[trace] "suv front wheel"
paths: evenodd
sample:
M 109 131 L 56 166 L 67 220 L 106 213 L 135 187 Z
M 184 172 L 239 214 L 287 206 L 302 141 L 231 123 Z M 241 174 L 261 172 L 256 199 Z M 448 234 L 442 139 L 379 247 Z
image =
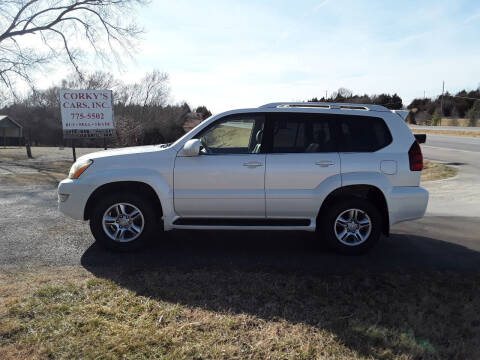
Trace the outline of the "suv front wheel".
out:
M 364 253 L 370 249 L 380 238 L 382 226 L 382 218 L 380 213 L 376 206 L 366 199 L 358 198 L 344 198 L 332 204 L 324 213 L 319 220 L 320 226 L 319 230 L 328 244 L 334 250 L 346 254 L 359 254 Z
M 110 249 L 124 251 L 136 249 L 143 246 L 155 236 L 159 227 L 156 214 L 151 204 L 147 199 L 132 193 L 115 193 L 102 197 L 95 206 L 90 219 L 90 226 L 92 233 L 99 244 Z

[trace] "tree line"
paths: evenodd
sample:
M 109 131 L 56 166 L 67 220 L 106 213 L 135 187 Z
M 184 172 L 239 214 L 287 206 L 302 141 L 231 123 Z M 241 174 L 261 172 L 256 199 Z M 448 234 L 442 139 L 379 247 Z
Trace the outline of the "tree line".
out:
M 429 125 L 440 125 L 441 117 L 451 117 L 453 126 L 460 119 L 466 118 L 468 126 L 476 126 L 480 118 L 480 88 L 470 91 L 462 90 L 454 94 L 446 93 L 435 98 L 415 98 L 406 108 L 411 111 L 406 121 L 414 124 L 419 123 Z M 359 104 L 369 104 L 382 105 L 389 109 L 395 110 L 404 108 L 402 99 L 396 93 L 392 95 L 384 93 L 377 95 L 354 95 L 351 90 L 344 88 L 340 88 L 328 97 L 314 97 L 307 102 L 339 102 Z
M 125 83 L 106 72 L 95 72 L 81 76 L 75 73 L 70 77 L 61 81 L 58 85 L 42 90 L 32 90 L 23 98 L 18 98 L 8 105 L 0 109 L 0 114 L 8 115 L 22 125 L 25 138 L 33 145 L 53 146 L 70 145 L 63 138 L 58 90 L 62 88 L 75 89 L 112 89 L 114 102 L 113 110 L 116 129 L 116 136 L 108 141 L 114 146 L 128 146 L 165 143 L 174 141 L 185 133 L 183 126 L 187 120 L 193 120 L 198 122 L 210 116 L 211 112 L 205 106 L 201 106 L 196 109 L 191 109 L 187 103 L 173 104 L 168 103 L 169 91 L 168 74 L 155 70 L 147 74 L 136 83 Z M 103 139 L 79 139 L 75 140 L 76 146 L 99 146 L 103 145 Z
M 475 90 L 470 91 L 462 90 L 454 94 L 446 93 L 435 98 L 416 98 L 407 107 L 410 111 L 410 121 L 414 123 L 424 123 L 438 126 L 442 116 L 451 117 L 455 120 L 459 118 L 461 119 L 466 118 L 469 126 L 476 126 L 480 117 L 480 87 Z
M 354 95 L 352 91 L 348 89 L 344 88 L 339 88 L 338 90 L 332 93 L 329 97 L 325 97 L 319 98 L 315 97 L 307 101 L 310 102 L 332 102 L 343 103 L 366 104 L 372 104 L 384 106 L 389 109 L 396 110 L 403 108 L 403 103 L 401 97 L 396 94 L 396 93 L 392 95 L 384 93 L 377 95 Z

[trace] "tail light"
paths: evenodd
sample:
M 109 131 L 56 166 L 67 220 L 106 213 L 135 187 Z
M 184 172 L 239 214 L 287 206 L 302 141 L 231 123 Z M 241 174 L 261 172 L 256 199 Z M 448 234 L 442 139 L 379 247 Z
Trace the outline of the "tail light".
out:
M 415 140 L 408 153 L 409 157 L 409 163 L 411 172 L 412 171 L 421 171 L 423 168 L 423 157 L 419 143 Z

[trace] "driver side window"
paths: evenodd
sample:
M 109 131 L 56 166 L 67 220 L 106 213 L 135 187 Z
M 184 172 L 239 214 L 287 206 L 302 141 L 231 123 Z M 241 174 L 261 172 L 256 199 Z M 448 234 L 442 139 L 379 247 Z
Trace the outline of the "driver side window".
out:
M 263 134 L 264 122 L 264 116 L 256 114 L 243 114 L 227 117 L 215 122 L 212 126 L 201 132 L 197 137 L 201 143 L 201 154 L 215 155 L 216 154 L 247 154 L 260 153 Z

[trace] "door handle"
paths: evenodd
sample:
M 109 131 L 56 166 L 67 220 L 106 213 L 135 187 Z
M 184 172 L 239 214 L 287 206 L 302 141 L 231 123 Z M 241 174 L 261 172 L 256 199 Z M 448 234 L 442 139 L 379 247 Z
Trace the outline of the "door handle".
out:
M 257 161 L 250 161 L 243 163 L 243 166 L 250 167 L 258 167 L 263 166 L 263 164 Z
M 319 161 L 315 163 L 317 165 L 322 167 L 326 167 L 334 165 L 335 163 L 331 161 L 325 160 L 321 160 L 323 161 Z

